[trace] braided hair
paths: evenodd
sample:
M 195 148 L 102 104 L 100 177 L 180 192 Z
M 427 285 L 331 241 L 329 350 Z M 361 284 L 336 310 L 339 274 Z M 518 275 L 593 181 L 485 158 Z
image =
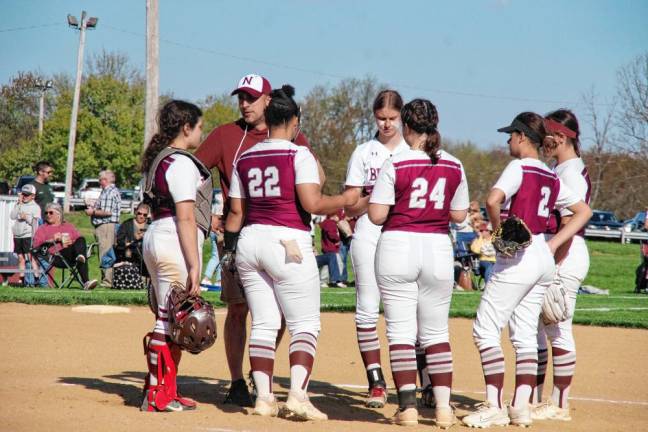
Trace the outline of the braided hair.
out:
M 149 169 L 156 156 L 176 138 L 181 132 L 183 127 L 188 123 L 193 129 L 199 121 L 202 115 L 202 111 L 195 105 L 191 103 L 179 100 L 173 100 L 166 103 L 160 111 L 158 119 L 158 131 L 151 139 L 148 146 L 145 151 L 142 159 L 141 172 L 146 173 Z
M 435 106 L 429 100 L 423 99 L 414 99 L 403 107 L 401 111 L 401 116 L 403 123 L 416 132 L 420 134 L 427 134 L 426 142 L 423 149 L 430 158 L 433 164 L 436 164 L 439 158 L 439 150 L 441 142 L 441 137 L 437 128 L 439 120 L 438 112 Z
M 285 84 L 279 89 L 274 89 L 270 94 L 271 99 L 265 111 L 265 118 L 267 127 L 278 126 L 287 122 L 295 116 L 299 118 L 301 114 L 300 108 L 293 98 L 296 90 L 291 85 Z

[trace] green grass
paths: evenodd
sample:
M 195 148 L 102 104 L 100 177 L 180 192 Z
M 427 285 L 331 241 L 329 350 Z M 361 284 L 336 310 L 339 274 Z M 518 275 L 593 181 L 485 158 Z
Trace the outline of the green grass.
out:
M 605 241 L 587 241 L 591 261 L 589 274 L 584 284 L 610 290 L 610 296 L 586 295 L 579 295 L 574 320 L 577 324 L 644 328 L 648 328 L 648 296 L 634 294 L 634 273 L 639 261 L 639 246 L 635 244 L 623 244 Z M 0 291 L 0 302 L 17 302 L 31 304 L 71 305 L 80 304 L 147 305 L 146 295 L 144 291 L 116 291 L 99 288 L 91 292 L 84 292 L 78 288 L 61 290 L 49 289 L 2 287 Z M 355 290 L 324 288 L 321 295 L 322 311 L 354 312 L 355 307 Z M 457 292 L 453 297 L 450 315 L 456 317 L 474 318 L 480 299 L 480 292 Z M 75 224 L 88 241 L 93 241 L 94 237 L 93 229 L 89 223 L 89 218 L 82 213 L 74 213 L 67 216 L 67 220 Z M 98 259 L 94 257 L 90 261 L 90 278 L 99 278 Z M 208 292 L 203 295 L 217 307 L 222 307 L 218 292 Z M 203 258 L 206 264 L 210 254 L 210 243 L 205 242 Z M 354 278 L 349 259 L 348 267 L 350 280 Z M 316 244 L 319 245 L 319 232 L 316 232 Z

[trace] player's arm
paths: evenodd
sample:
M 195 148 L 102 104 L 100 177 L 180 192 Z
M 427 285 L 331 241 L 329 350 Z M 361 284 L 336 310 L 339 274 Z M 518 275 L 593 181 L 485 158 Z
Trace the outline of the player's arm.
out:
M 200 269 L 197 234 L 197 226 L 195 218 L 195 201 L 187 201 L 176 202 L 175 206 L 176 214 L 176 223 L 181 251 L 186 265 L 188 274 L 187 281 L 187 289 L 190 295 L 200 295 L 200 290 L 199 279 L 200 273 Z
M 555 254 L 560 246 L 564 244 L 580 231 L 585 226 L 592 216 L 592 210 L 584 201 L 579 201 L 567 207 L 573 214 L 569 221 L 558 231 L 559 232 L 547 242 L 551 252 Z
M 504 201 L 506 196 L 504 192 L 501 189 L 493 187 L 490 191 L 486 201 L 486 210 L 490 220 L 493 230 L 496 230 L 500 225 L 501 221 L 500 216 L 501 210 L 501 206 Z
M 573 236 L 556 249 L 554 256 L 555 262 L 558 264 L 562 262 L 566 257 L 573 241 Z M 560 229 L 562 229 L 572 218 L 572 214 L 567 216 L 561 216 Z
M 245 199 L 239 198 L 230 198 L 230 208 L 225 225 L 225 231 L 233 233 L 237 233 L 241 230 L 243 223 L 245 212 Z
M 395 203 L 395 192 L 394 188 L 395 182 L 395 172 L 391 161 L 387 160 L 382 167 L 373 188 L 372 193 L 369 198 L 369 203 L 367 213 L 371 222 L 377 225 L 381 225 L 385 223 L 388 217 L 390 209 Z
M 450 221 L 454 223 L 459 223 L 465 220 L 468 212 L 467 209 L 465 210 L 451 210 L 449 211 Z
M 312 214 L 331 214 L 344 207 L 346 204 L 351 202 L 351 196 L 346 192 L 341 195 L 328 196 L 321 193 L 321 187 L 319 184 L 311 183 L 302 183 L 296 185 L 297 194 L 300 202 L 304 210 Z
M 346 215 L 350 217 L 356 217 L 362 215 L 368 211 L 369 203 L 369 196 L 362 196 L 362 192 L 363 188 L 359 186 L 347 186 L 346 189 L 350 196 L 353 201 L 353 205 L 345 206 L 344 210 Z
M 376 225 L 383 225 L 387 219 L 389 213 L 390 205 L 381 204 L 375 203 L 371 203 L 368 207 L 368 216 L 371 222 Z

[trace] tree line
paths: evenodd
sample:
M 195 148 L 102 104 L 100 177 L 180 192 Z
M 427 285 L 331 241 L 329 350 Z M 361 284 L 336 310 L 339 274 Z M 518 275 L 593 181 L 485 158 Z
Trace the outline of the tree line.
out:
M 581 122 L 591 125 L 592 136 L 580 137 L 585 149 L 582 155 L 588 166 L 593 184 L 592 207 L 615 211 L 620 218 L 628 217 L 648 205 L 648 82 L 648 51 L 619 70 L 617 95 L 612 101 L 601 101 L 593 88 L 583 94 L 581 104 L 573 108 Z M 96 177 L 100 170 L 108 168 L 114 171 L 122 187 L 133 187 L 138 181 L 144 131 L 145 82 L 141 72 L 132 67 L 124 53 L 103 52 L 88 59 L 84 79 L 82 83 L 74 171 L 75 185 L 84 177 Z M 46 77 L 33 71 L 17 72 L 0 90 L 0 178 L 13 182 L 19 175 L 31 173 L 33 164 L 40 159 L 51 160 L 57 169 L 58 179 L 62 181 L 66 161 L 69 125 L 73 91 L 73 77 L 62 74 Z M 334 85 L 315 86 L 300 102 L 303 114 L 301 126 L 327 173 L 326 193 L 335 193 L 343 189 L 347 161 L 357 145 L 370 139 L 376 132 L 371 106 L 375 95 L 387 86 L 370 77 L 345 79 Z M 505 146 L 484 148 L 473 142 L 444 139 L 443 147 L 463 161 L 467 174 L 472 198 L 483 203 L 490 188 L 510 159 Z M 235 99 L 226 94 L 208 96 L 196 102 L 204 111 L 204 131 L 234 120 L 239 116 Z M 38 95 L 34 84 L 39 80 L 52 79 L 54 83 L 52 91 L 46 93 L 44 133 L 38 137 Z M 162 103 L 174 95 L 166 94 L 161 96 Z

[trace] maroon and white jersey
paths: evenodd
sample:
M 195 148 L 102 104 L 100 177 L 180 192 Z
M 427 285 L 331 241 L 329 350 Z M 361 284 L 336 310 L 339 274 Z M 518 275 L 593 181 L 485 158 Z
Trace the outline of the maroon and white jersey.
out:
M 385 161 L 393 156 L 409 149 L 407 144 L 403 139 L 392 152 L 386 146 L 376 139 L 372 139 L 358 146 L 354 151 L 348 163 L 345 184 L 348 187 L 362 187 L 365 193 L 370 194 L 378 177 L 380 171 Z M 370 221 L 366 213 L 359 217 L 353 235 L 353 239 L 362 239 L 377 242 L 381 232 L 381 228 Z
M 175 215 L 175 208 L 172 204 L 182 201 L 196 201 L 197 190 L 204 180 L 201 176 L 200 172 L 194 162 L 188 157 L 184 155 L 175 153 L 168 156 L 161 161 L 156 169 L 153 187 L 156 195 L 160 200 L 162 204 L 158 207 L 154 207 L 152 210 L 154 220 L 167 217 L 171 217 Z
M 280 139 L 266 139 L 247 150 L 239 158 L 232 176 L 231 187 L 229 193 L 229 197 L 246 199 L 246 212 L 245 225 L 259 224 L 288 227 L 310 232 L 310 215 L 300 206 L 296 190 L 296 184 L 320 183 L 317 161 L 308 148 Z
M 468 187 L 463 167 L 460 161 L 445 151 L 440 151 L 440 157 L 435 165 L 424 151 L 408 149 L 386 161 L 382 168 L 370 198 L 370 203 L 390 205 L 391 207 L 382 231 L 403 231 L 427 233 L 440 233 L 447 234 L 449 230 L 450 210 L 466 210 L 469 205 Z
M 503 191 L 507 200 L 510 200 L 509 215 L 514 215 L 523 220 L 533 234 L 541 234 L 546 232 L 550 216 L 554 208 L 561 210 L 580 201 L 579 196 L 561 182 L 557 175 L 553 172 L 540 160 L 531 158 L 525 158 L 511 161 L 507 166 L 496 183 L 493 187 Z
M 557 165 L 554 167 L 554 171 L 558 176 L 563 184 L 567 185 L 571 190 L 577 194 L 582 201 L 589 205 L 591 192 L 591 183 L 586 166 L 581 158 L 574 158 Z M 570 216 L 573 214 L 569 209 L 565 208 L 559 211 L 555 209 L 552 213 L 549 223 L 547 233 L 556 234 L 560 224 L 560 216 Z M 583 236 L 584 234 L 584 228 L 577 234 Z

